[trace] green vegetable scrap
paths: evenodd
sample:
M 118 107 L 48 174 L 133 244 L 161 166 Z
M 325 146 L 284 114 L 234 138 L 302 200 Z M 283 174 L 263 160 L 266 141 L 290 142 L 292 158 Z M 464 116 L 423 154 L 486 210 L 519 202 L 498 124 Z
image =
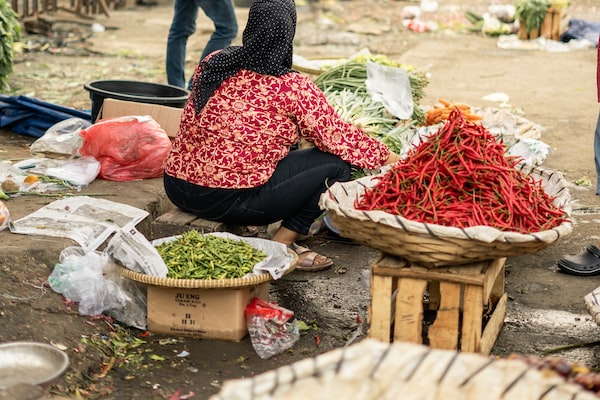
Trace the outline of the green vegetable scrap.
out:
M 158 252 L 164 261 L 168 270 L 167 277 L 178 279 L 229 279 L 240 278 L 252 272 L 255 265 L 266 258 L 266 253 L 251 246 L 242 240 L 202 234 L 194 229 L 183 234 L 178 238 L 172 241 L 166 242 L 156 247 Z
M 0 92 L 5 92 L 9 90 L 8 77 L 13 70 L 14 47 L 14 43 L 20 40 L 21 28 L 20 22 L 17 15 L 6 0 L 0 0 L 0 36 L 1 40 L 0 45 Z

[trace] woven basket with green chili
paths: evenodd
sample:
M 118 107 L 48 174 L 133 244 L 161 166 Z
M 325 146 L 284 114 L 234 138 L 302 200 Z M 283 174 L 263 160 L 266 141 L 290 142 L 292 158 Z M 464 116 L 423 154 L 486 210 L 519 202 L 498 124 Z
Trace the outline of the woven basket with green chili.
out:
M 256 264 L 266 258 L 266 254 L 262 251 L 253 247 L 244 241 L 200 233 L 194 229 L 184 233 L 176 239 L 160 244 L 156 249 L 166 264 L 168 271 L 167 277 L 177 279 L 233 279 L 243 277 L 251 272 Z

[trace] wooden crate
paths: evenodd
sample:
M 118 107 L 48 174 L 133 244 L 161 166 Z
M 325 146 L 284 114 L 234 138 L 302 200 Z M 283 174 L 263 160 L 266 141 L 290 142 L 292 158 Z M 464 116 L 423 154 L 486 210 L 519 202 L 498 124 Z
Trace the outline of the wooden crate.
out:
M 565 32 L 568 27 L 568 22 L 567 11 L 565 7 L 549 6 L 545 19 L 539 29 L 527 31 L 524 21 L 520 21 L 520 24 L 518 32 L 518 38 L 522 40 L 529 40 L 536 39 L 540 37 L 544 37 L 548 39 L 559 41 L 561 35 Z
M 401 258 L 385 254 L 371 267 L 371 296 L 369 337 L 387 342 L 402 341 L 424 344 L 434 348 L 489 354 L 503 325 L 506 314 L 507 296 L 504 292 L 504 274 L 505 258 L 452 267 L 428 268 L 409 263 Z

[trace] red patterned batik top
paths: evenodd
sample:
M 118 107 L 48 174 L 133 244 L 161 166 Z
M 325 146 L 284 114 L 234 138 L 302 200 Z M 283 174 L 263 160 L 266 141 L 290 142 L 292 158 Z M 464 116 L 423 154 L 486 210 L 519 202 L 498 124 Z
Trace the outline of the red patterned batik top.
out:
M 205 187 L 220 188 L 250 188 L 262 185 L 272 176 L 278 162 L 288 154 L 291 146 L 298 142 L 300 136 L 311 142 L 321 150 L 338 155 L 344 160 L 359 167 L 371 169 L 382 166 L 391 152 L 382 142 L 370 137 L 358 128 L 343 121 L 327 101 L 323 93 L 309 78 L 298 73 L 291 73 L 280 76 L 263 75 L 247 70 L 241 70 L 235 75 L 225 80 L 213 94 L 199 114 L 195 113 L 193 99 L 189 100 L 183 112 L 178 133 L 174 139 L 171 151 L 166 161 L 165 172 L 171 176 Z

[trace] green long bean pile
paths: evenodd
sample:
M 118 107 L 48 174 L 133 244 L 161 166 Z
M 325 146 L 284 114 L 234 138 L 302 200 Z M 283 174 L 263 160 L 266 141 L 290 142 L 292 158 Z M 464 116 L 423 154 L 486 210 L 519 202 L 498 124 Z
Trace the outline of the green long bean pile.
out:
M 266 254 L 243 241 L 211 235 L 202 234 L 195 230 L 189 230 L 173 241 L 166 242 L 156 247 L 168 270 L 167 277 L 178 279 L 229 279 L 240 278 L 251 272 L 256 264 L 266 258 Z
M 411 119 L 417 124 L 422 126 L 425 122 L 425 114 L 423 110 L 420 106 L 420 102 L 424 96 L 424 90 L 429 82 L 427 76 L 422 72 L 417 70 L 412 67 L 403 65 L 388 59 L 384 56 L 371 56 L 361 58 L 357 57 L 346 62 L 333 67 L 325 71 L 314 79 L 315 84 L 326 93 L 330 93 L 338 91 L 347 90 L 353 91 L 358 95 L 366 95 L 367 91 L 365 82 L 367 78 L 367 61 L 369 60 L 391 66 L 403 68 L 407 71 L 411 88 L 414 105 L 414 110 Z

